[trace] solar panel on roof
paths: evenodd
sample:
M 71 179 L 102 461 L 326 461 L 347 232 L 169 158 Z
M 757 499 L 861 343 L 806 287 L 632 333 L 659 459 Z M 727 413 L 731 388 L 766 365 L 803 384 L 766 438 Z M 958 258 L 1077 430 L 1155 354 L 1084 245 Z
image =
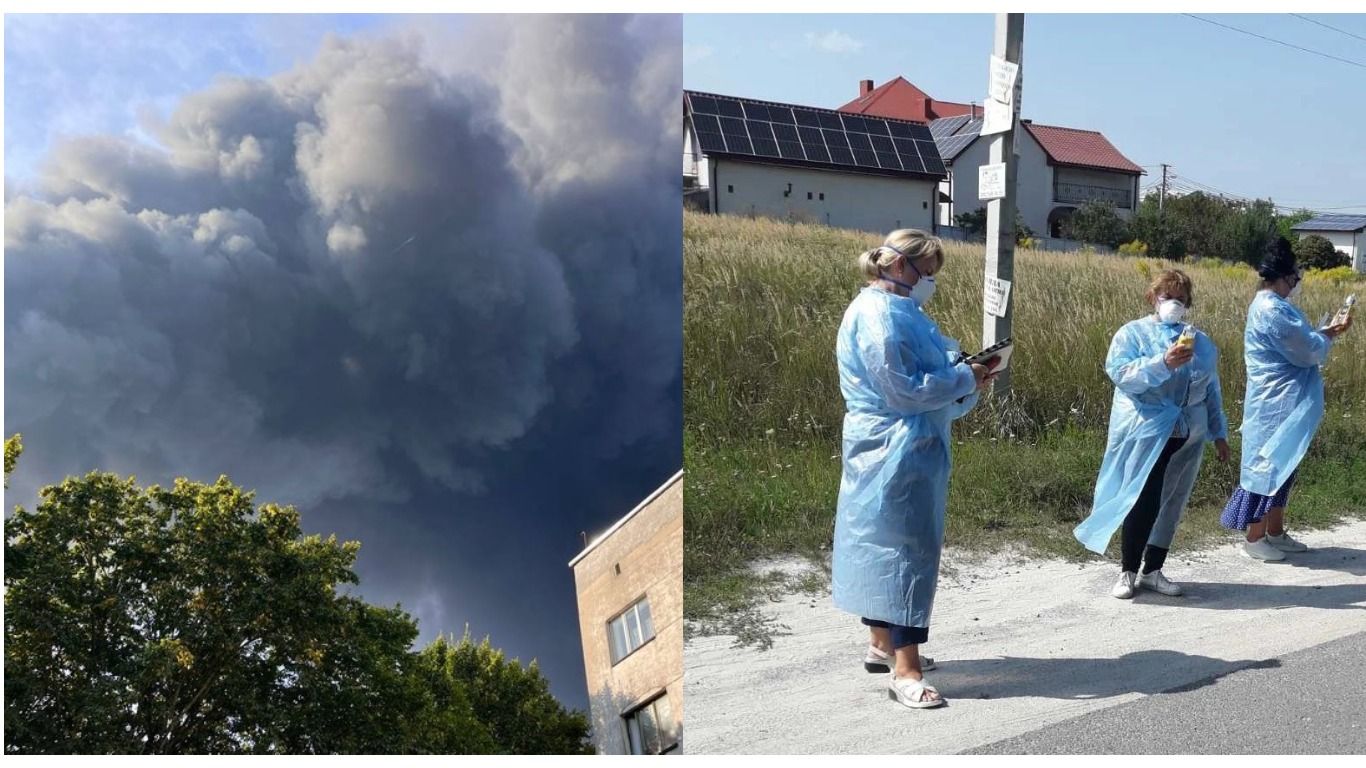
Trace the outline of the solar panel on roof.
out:
M 899 173 L 925 174 L 929 168 L 939 168 L 935 175 L 943 175 L 943 168 L 929 126 L 881 118 L 687 92 L 685 96 L 691 112 L 693 128 L 703 151 L 727 153 L 811 164 L 840 166 Z

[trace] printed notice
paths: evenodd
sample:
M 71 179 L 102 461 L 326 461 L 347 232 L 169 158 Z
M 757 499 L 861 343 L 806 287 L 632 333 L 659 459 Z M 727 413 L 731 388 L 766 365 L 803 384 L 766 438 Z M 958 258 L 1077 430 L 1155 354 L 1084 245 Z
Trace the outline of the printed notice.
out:
M 979 165 L 979 180 L 978 199 L 984 201 L 1000 199 L 1006 197 L 1006 164 L 1002 163 Z
M 1007 132 L 1013 127 L 1014 113 L 1012 106 L 999 102 L 994 99 L 986 99 L 984 105 L 983 126 L 981 130 L 981 135 L 992 135 Z
M 989 95 L 991 99 L 1007 105 L 1013 105 L 1016 80 L 1018 75 L 1019 65 L 1008 61 L 995 55 L 991 55 L 990 60 L 989 89 Z
M 1012 282 L 989 276 L 985 279 L 984 304 L 985 312 L 996 317 L 1004 317 L 1009 298 Z

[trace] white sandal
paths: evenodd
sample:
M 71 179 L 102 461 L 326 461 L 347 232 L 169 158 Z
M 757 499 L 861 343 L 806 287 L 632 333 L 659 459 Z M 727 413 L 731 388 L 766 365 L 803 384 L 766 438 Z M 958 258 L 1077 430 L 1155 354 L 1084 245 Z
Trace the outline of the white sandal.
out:
M 909 708 L 926 709 L 941 706 L 947 702 L 942 697 L 931 699 L 927 697 L 927 692 L 939 694 L 938 690 L 923 679 L 919 680 L 908 678 L 897 678 L 893 676 L 888 691 L 889 698 L 900 703 Z

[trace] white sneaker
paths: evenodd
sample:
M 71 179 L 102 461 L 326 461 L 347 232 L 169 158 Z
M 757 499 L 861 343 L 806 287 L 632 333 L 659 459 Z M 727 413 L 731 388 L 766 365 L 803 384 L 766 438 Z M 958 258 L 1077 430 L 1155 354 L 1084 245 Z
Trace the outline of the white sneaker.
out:
M 870 673 L 887 673 L 892 672 L 895 666 L 894 656 L 885 653 L 871 644 L 867 651 L 863 662 L 865 670 Z M 922 672 L 934 670 L 936 666 L 934 659 L 921 654 L 920 659 Z
M 1140 576 L 1137 581 L 1137 586 L 1170 596 L 1180 596 L 1184 593 L 1181 586 L 1167 579 L 1160 569 Z
M 1112 596 L 1121 599 L 1129 599 L 1133 597 L 1135 593 L 1135 587 L 1138 575 L 1134 572 L 1123 571 L 1111 591 Z
M 1279 536 L 1268 534 L 1264 537 L 1264 540 L 1280 551 L 1285 552 L 1298 553 L 1307 551 L 1308 547 L 1302 543 L 1294 539 L 1286 532 Z
M 1266 536 L 1254 542 L 1245 542 L 1241 549 L 1243 555 L 1253 559 L 1265 561 L 1280 561 L 1285 559 L 1284 553 L 1267 541 Z

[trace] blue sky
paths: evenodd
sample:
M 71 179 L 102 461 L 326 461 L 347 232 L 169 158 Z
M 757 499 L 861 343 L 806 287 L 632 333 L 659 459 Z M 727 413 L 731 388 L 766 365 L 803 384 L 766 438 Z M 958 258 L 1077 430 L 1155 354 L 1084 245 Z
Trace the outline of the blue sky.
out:
M 392 24 L 383 17 L 368 15 L 86 15 L 6 14 L 4 18 L 5 50 L 5 175 L 20 180 L 33 174 L 45 150 L 56 136 L 100 133 L 139 136 L 144 114 L 166 115 L 179 96 L 201 89 L 221 76 L 267 76 L 312 56 L 325 34 L 354 34 Z
M 1022 114 L 1038 122 L 1102 131 L 1130 160 L 1149 167 L 1144 186 L 1157 182 L 1160 162 L 1170 163 L 1178 176 L 1237 196 L 1273 198 L 1277 203 L 1366 211 L 1366 69 L 1314 56 L 1178 15 L 1026 14 Z M 834 108 L 854 98 L 861 78 L 882 83 L 900 74 L 936 98 L 962 102 L 983 100 L 995 18 L 990 15 L 911 15 L 686 15 L 684 23 L 684 82 L 686 88 Z M 1331 55 L 1366 63 L 1366 42 L 1288 15 L 1203 15 L 1216 21 Z M 1308 15 L 1312 19 L 1366 38 L 1366 15 Z

